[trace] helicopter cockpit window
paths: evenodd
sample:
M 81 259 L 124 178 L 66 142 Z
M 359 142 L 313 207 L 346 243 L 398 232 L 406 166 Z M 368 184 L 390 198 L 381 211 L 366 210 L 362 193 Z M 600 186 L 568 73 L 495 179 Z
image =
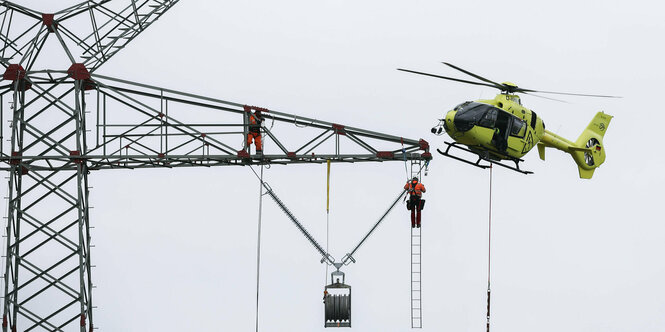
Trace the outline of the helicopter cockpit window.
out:
M 473 102 L 469 101 L 466 101 L 466 102 L 459 104 L 454 108 L 454 111 L 458 111 L 465 106 Z
M 490 128 L 494 128 L 495 126 L 496 121 L 497 117 L 497 109 L 493 108 L 490 108 L 485 114 L 479 122 L 478 125 L 484 127 Z
M 461 108 L 457 112 L 454 118 L 454 122 L 455 128 L 460 131 L 467 131 L 473 128 L 473 126 L 479 123 L 489 109 L 493 109 L 491 105 L 484 104 L 480 103 L 472 102 L 465 105 L 463 104 Z
M 513 136 L 520 137 L 524 137 L 526 131 L 526 127 L 525 122 L 517 118 L 513 118 L 513 122 L 511 130 L 511 135 Z

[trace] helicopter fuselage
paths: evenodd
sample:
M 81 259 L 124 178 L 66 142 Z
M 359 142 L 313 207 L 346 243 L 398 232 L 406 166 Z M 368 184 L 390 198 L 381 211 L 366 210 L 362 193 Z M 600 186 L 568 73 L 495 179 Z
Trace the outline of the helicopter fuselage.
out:
M 571 155 L 577 166 L 581 178 L 590 179 L 597 167 L 604 163 L 606 156 L 603 144 L 603 138 L 613 116 L 601 112 L 597 113 L 575 142 L 566 139 L 552 132 L 545 130 L 545 125 L 535 112 L 523 106 L 517 93 L 531 94 L 538 93 L 592 97 L 615 98 L 620 97 L 605 95 L 597 95 L 544 91 L 522 88 L 510 82 L 498 83 L 446 62 L 442 62 L 447 66 L 473 77 L 478 81 L 473 81 L 399 68 L 401 71 L 479 86 L 495 88 L 501 91 L 494 99 L 470 101 L 460 104 L 446 114 L 444 118 L 439 120 L 439 125 L 430 130 L 436 135 L 441 135 L 443 130 L 455 141 L 454 143 L 444 142 L 448 146 L 444 151 L 436 150 L 443 155 L 482 168 L 488 168 L 495 164 L 526 174 L 532 173 L 519 168 L 520 159 L 537 145 L 540 158 L 545 161 L 545 148 L 555 148 Z M 450 153 L 452 147 L 476 154 L 479 158 L 474 162 L 458 157 Z M 503 164 L 500 160 L 509 160 L 515 163 L 515 167 Z M 489 161 L 490 165 L 480 164 L 481 160 Z
M 521 105 L 520 96 L 503 93 L 497 95 L 494 99 L 470 101 L 460 104 L 445 115 L 443 127 L 449 136 L 456 142 L 466 145 L 471 149 L 492 159 L 498 160 L 514 158 L 519 159 L 530 151 L 541 139 L 545 132 L 545 126 L 542 120 L 536 113 Z

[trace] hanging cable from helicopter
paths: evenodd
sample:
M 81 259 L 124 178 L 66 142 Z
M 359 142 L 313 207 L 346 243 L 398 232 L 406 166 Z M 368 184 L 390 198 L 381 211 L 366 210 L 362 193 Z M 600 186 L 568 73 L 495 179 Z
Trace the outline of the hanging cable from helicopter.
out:
M 488 264 L 487 287 L 487 305 L 486 322 L 487 332 L 491 331 L 490 330 L 490 321 L 491 289 L 490 285 L 491 277 L 491 233 L 492 211 L 492 164 L 490 164 L 489 171 L 489 192 L 488 227 Z

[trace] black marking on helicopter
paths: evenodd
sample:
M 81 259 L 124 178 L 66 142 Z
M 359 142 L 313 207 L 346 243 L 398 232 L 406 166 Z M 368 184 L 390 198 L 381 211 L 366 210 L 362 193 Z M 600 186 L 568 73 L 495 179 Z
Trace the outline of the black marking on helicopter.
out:
M 533 146 L 533 139 L 531 131 L 529 131 L 523 148 L 522 153 L 523 154 L 527 153 Z

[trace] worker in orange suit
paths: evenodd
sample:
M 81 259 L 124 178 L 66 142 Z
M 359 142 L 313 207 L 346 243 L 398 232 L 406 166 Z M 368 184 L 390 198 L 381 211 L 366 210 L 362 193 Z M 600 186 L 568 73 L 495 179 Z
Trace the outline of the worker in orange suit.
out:
M 251 145 L 254 140 L 256 149 L 256 153 L 261 156 L 262 152 L 261 126 L 263 119 L 260 110 L 257 110 L 250 114 L 249 119 L 249 125 L 247 139 L 247 147 L 249 151 Z
M 411 222 L 412 228 L 421 228 L 421 211 L 425 202 L 422 199 L 422 195 L 426 190 L 424 185 L 418 181 L 418 177 L 413 177 L 413 179 L 405 184 L 404 189 L 408 190 L 409 196 L 409 201 L 407 201 L 407 207 L 411 212 Z

